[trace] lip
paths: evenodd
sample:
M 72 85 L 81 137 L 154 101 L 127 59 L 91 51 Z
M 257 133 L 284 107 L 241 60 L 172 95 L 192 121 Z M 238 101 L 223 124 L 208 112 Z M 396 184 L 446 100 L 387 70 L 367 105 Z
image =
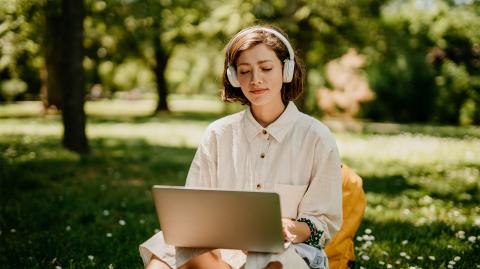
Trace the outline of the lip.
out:
M 254 95 L 258 95 L 262 94 L 268 90 L 269 89 L 263 88 L 256 88 L 249 91 L 249 92 Z

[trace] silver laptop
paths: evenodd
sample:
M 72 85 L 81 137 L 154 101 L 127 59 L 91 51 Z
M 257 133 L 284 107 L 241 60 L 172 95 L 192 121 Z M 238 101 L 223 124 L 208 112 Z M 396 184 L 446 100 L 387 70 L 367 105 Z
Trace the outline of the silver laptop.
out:
M 288 245 L 284 240 L 281 218 L 280 201 L 278 193 L 222 190 L 214 189 L 188 188 L 175 186 L 160 186 L 156 185 L 152 189 L 156 210 L 166 243 L 181 247 L 190 247 L 236 249 L 254 252 L 260 252 L 281 253 Z

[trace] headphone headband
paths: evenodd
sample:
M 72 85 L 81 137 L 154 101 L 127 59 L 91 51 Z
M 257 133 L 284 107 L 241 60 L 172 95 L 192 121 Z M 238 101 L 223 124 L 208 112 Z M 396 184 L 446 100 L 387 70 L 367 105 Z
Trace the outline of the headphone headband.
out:
M 279 32 L 271 28 L 259 26 L 254 26 L 242 30 L 235 35 L 232 39 L 227 48 L 227 52 L 229 57 L 230 55 L 230 51 L 232 44 L 233 44 L 242 36 L 248 32 L 253 32 L 257 30 L 259 30 L 270 33 L 274 35 L 282 41 L 282 42 L 286 47 L 288 51 L 289 55 L 289 60 L 294 61 L 294 52 L 292 47 L 287 39 Z M 227 65 L 231 66 L 232 62 Z

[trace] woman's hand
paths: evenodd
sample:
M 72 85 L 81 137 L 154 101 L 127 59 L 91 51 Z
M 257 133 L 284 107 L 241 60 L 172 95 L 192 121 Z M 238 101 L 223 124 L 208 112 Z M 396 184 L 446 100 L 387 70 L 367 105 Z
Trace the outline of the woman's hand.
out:
M 303 222 L 298 222 L 292 219 L 286 218 L 282 218 L 283 231 L 284 233 L 285 240 L 294 243 L 300 243 L 306 241 L 310 236 L 310 230 L 307 224 Z

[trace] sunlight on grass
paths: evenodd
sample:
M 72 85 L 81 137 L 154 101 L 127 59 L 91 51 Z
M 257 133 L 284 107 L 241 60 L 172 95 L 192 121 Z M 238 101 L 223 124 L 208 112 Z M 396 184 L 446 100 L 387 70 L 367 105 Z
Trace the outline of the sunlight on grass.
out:
M 146 139 L 150 143 L 157 145 L 184 146 L 196 146 L 208 124 L 204 122 L 188 121 L 167 121 L 165 122 L 151 122 L 134 124 L 133 127 L 131 123 L 89 123 L 87 127 L 87 134 L 91 139 L 102 138 Z M 58 118 L 51 122 L 45 119 L 35 120 L 29 119 L 29 120 L 8 119 L 0 121 L 0 135 L 52 136 L 59 139 L 62 135 L 63 128 Z
M 87 127 L 87 135 L 91 138 L 105 138 L 109 137 L 120 138 L 142 138 L 153 144 L 177 146 L 196 146 L 205 128 L 212 119 L 201 121 L 197 119 L 178 118 L 176 113 L 208 113 L 216 115 L 226 112 L 234 112 L 243 108 L 238 105 L 229 105 L 226 109 L 225 104 L 214 98 L 199 96 L 188 97 L 172 95 L 170 105 L 172 114 L 165 113 L 148 119 L 141 118 L 134 128 L 130 122 L 122 122 L 137 117 L 145 117 L 150 115 L 155 108 L 156 102 L 152 100 L 138 100 L 134 101 L 122 100 L 86 102 L 86 112 L 90 118 Z M 39 117 L 41 110 L 41 102 L 23 102 L 17 105 L 0 106 L 0 115 L 5 119 L 0 118 L 0 135 L 17 134 L 27 135 L 31 134 L 61 137 L 63 129 L 59 115 L 50 115 L 43 117 Z M 24 118 L 12 117 L 16 113 L 29 117 Z
M 345 158 L 361 157 L 361 159 L 372 163 L 371 169 L 375 170 L 377 162 L 401 162 L 404 164 L 415 166 L 434 165 L 438 163 L 447 164 L 476 163 L 480 158 L 480 139 L 464 139 L 435 137 L 420 135 L 407 134 L 391 135 L 387 136 L 383 135 L 370 135 L 360 136 L 353 134 L 343 134 L 341 133 L 336 135 L 340 152 Z
M 150 99 L 146 100 L 125 100 L 118 99 L 112 100 L 86 101 L 85 110 L 87 115 L 96 116 L 115 116 L 119 117 L 126 116 L 150 116 L 154 111 L 158 101 Z M 198 95 L 187 96 L 175 94 L 169 95 L 169 107 L 172 112 L 187 112 L 214 113 L 218 114 L 222 113 L 238 111 L 241 109 L 241 105 L 229 104 L 225 104 L 217 97 Z M 39 101 L 25 101 L 8 104 L 4 104 L 0 105 L 0 118 L 13 117 L 35 117 L 43 114 L 43 104 Z
M 37 101 L 22 101 L 24 102 L 20 102 L 5 104 L 0 105 L 0 120 L 4 117 L 19 117 L 36 116 L 40 115 L 43 111 L 43 106 L 41 102 Z
M 86 103 L 85 110 L 88 115 L 97 116 L 105 115 L 106 116 L 147 116 L 152 114 L 155 109 L 157 102 L 154 100 L 102 100 L 100 101 L 90 101 Z M 224 103 L 221 102 L 217 97 L 197 96 L 193 96 L 171 95 L 169 98 L 169 107 L 172 112 L 178 112 L 180 111 L 185 112 L 214 113 L 219 114 L 223 112 L 227 109 Z
M 90 124 L 88 130 L 88 135 L 92 138 L 105 138 L 109 137 L 130 139 L 135 138 L 141 138 L 154 145 L 176 146 L 193 147 L 197 145 L 207 125 L 205 123 L 185 122 L 177 122 L 159 123 L 152 122 L 148 123 L 136 124 L 134 128 L 129 124 Z

